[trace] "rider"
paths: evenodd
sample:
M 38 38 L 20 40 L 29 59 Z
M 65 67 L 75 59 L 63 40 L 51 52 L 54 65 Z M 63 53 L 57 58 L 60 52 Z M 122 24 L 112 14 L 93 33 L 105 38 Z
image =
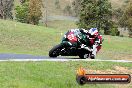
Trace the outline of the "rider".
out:
M 86 49 L 91 52 L 90 58 L 94 59 L 97 53 L 101 49 L 101 46 L 102 46 L 102 35 L 100 35 L 98 31 L 97 28 L 92 28 L 90 30 L 81 29 L 80 31 L 81 31 L 81 33 L 86 34 L 88 40 L 89 40 L 89 42 L 87 42 L 84 44 L 81 45 L 81 48 L 83 48 Z M 88 47 L 88 46 L 90 46 Z M 91 47 L 89 48 L 89 47 Z

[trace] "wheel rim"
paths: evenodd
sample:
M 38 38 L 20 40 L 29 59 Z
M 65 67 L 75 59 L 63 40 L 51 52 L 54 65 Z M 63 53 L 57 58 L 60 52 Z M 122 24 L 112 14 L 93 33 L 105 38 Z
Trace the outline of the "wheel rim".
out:
M 54 56 L 58 56 L 60 53 L 60 49 L 56 49 L 53 53 Z

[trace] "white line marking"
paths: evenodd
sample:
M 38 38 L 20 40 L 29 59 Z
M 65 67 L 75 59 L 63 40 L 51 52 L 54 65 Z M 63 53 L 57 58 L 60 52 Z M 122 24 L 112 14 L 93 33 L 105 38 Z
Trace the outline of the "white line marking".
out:
M 94 61 L 98 62 L 96 61 L 101 62 L 132 62 L 132 61 L 128 60 L 107 60 L 93 59 L 9 59 L 5 60 L 0 60 L 0 62 L 13 61 L 19 62 L 23 61 L 21 62 L 25 61 L 23 62 L 28 61 L 57 61 L 55 62 L 61 61 L 59 62 L 68 61 Z

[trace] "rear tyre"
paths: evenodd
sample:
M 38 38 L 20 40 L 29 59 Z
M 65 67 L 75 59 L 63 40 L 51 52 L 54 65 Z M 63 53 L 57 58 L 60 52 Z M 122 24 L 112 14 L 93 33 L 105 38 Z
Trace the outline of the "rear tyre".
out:
M 95 59 L 95 56 L 93 54 L 89 57 L 92 59 Z
M 59 56 L 59 55 L 61 51 L 60 51 L 62 47 L 62 44 L 59 44 L 57 45 L 50 50 L 49 53 L 49 57 L 54 57 L 54 58 L 58 56 Z
M 88 54 L 82 54 L 78 55 L 81 59 L 85 59 L 88 58 Z

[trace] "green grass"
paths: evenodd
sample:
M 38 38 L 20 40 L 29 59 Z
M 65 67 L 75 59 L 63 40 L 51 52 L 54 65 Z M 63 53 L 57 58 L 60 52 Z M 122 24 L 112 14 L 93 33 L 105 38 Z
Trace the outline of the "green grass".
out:
M 0 41 L 0 53 L 6 52 L 9 53 L 23 53 L 39 55 L 43 55 L 47 54 L 47 50 L 48 52 L 51 47 L 57 44 L 58 44 L 61 39 L 60 39 L 62 36 L 60 32 L 56 29 L 48 28 L 40 26 L 37 26 L 25 24 L 9 21 L 6 21 L 0 20 L 0 38 L 1 36 Z
M 87 69 L 98 70 L 115 70 L 114 67 L 117 66 L 126 67 L 130 70 L 131 70 L 132 64 L 130 63 L 105 62 L 0 62 L 0 87 L 3 88 L 82 88 L 80 87 L 87 88 L 112 88 L 119 87 L 119 85 L 109 84 L 111 85 L 105 84 L 92 84 L 81 86 L 77 84 L 75 79 L 76 75 L 76 70 L 81 66 Z M 44 55 L 48 55 L 48 51 L 55 45 L 60 43 L 62 35 L 61 33 L 63 33 L 67 31 L 62 22 L 58 21 L 58 23 L 61 25 L 53 24 L 52 28 L 48 28 L 41 26 L 36 26 L 28 24 L 25 24 L 6 20 L 0 20 L 0 53 L 19 53 L 23 54 Z M 131 38 L 123 37 L 107 36 L 103 36 L 105 40 L 103 44 L 103 48 L 102 49 L 98 55 L 98 58 L 105 59 L 109 58 L 112 59 L 122 59 L 117 57 L 117 55 L 126 55 L 131 55 L 132 49 L 132 48 L 130 48 L 132 44 L 132 40 Z M 69 22 L 65 22 L 65 24 L 69 24 Z M 128 84 L 128 88 L 132 85 L 130 84 L 129 86 Z M 129 56 L 126 58 L 128 59 L 130 57 Z M 62 30 L 63 26 L 65 28 Z
M 77 28 L 76 22 L 72 21 L 64 20 L 55 20 L 53 21 L 48 21 L 47 23 L 48 27 L 56 29 L 60 29 L 60 31 L 66 30 L 66 32 L 69 28 L 70 29 L 74 28 L 72 29 Z
M 90 84 L 82 86 L 78 85 L 76 82 L 76 72 L 79 67 L 82 66 L 87 69 L 100 70 L 102 70 L 113 69 L 115 65 L 116 66 L 128 67 L 131 70 L 132 63 L 127 63 L 105 62 L 0 62 L 0 87 L 3 88 L 83 88 L 115 88 L 116 85 L 114 84 Z M 130 83 L 129 87 L 132 86 Z
M 0 20 L 0 53 L 15 53 L 24 54 L 43 55 L 48 55 L 48 51 L 54 46 L 60 43 L 61 39 L 63 36 L 63 35 L 68 29 L 76 27 L 76 25 L 72 22 L 66 21 L 65 20 L 63 24 L 63 21 L 50 22 L 49 25 L 49 27 L 38 26 L 16 22 L 6 20 Z M 132 59 L 131 52 L 132 54 L 132 38 L 124 37 L 108 36 L 104 36 L 103 34 L 104 39 L 103 46 L 97 57 L 97 58 L 106 59 Z M 70 25 L 71 23 L 71 27 Z
M 110 59 L 112 58 L 115 59 L 132 59 L 132 55 L 131 57 L 132 53 L 132 47 L 131 49 L 132 45 L 132 38 L 124 37 L 110 36 L 104 36 L 104 40 L 102 49 L 100 54 L 102 54 L 98 56 L 101 58 L 103 58 L 108 59 L 106 58 Z

